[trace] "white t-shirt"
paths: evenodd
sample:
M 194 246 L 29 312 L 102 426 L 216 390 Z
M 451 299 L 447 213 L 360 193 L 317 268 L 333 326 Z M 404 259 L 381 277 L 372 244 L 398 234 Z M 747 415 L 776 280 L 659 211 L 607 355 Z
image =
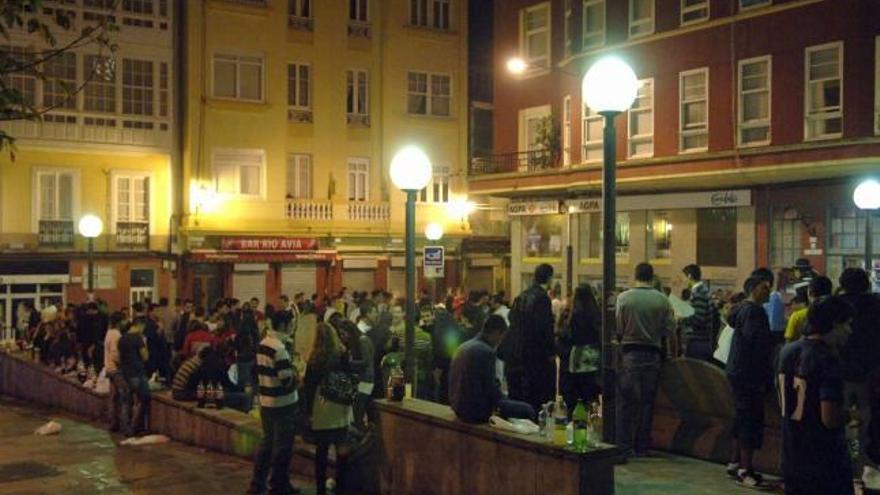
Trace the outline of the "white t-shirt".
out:
M 120 358 L 118 344 L 121 337 L 121 333 L 118 329 L 110 328 L 107 332 L 104 342 L 104 367 L 107 374 L 116 372 L 119 370 Z

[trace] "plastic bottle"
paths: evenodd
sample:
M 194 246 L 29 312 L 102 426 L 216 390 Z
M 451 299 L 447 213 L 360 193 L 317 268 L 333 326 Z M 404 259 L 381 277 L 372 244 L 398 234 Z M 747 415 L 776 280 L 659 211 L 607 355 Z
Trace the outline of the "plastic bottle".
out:
M 588 431 L 589 415 L 587 409 L 581 400 L 579 398 L 572 414 L 572 419 L 574 431 L 573 434 L 573 450 L 580 452 L 585 452 L 589 446 Z
M 553 404 L 551 401 L 547 403 L 542 405 L 541 409 L 538 415 L 538 419 L 539 431 L 540 436 L 546 438 L 549 436 L 549 427 L 550 409 Z
M 206 394 L 206 390 L 204 382 L 200 382 L 197 388 L 196 396 L 197 398 L 197 408 L 204 408 L 205 406 Z
M 567 409 L 561 395 L 558 395 L 554 404 L 553 411 L 553 443 L 558 446 L 564 446 L 567 444 L 566 431 L 568 424 L 568 418 Z
M 598 446 L 601 441 L 602 432 L 601 429 L 602 425 L 600 412 L 598 403 L 593 403 L 590 408 L 589 414 L 587 435 L 588 435 L 587 441 L 589 446 L 594 447 Z

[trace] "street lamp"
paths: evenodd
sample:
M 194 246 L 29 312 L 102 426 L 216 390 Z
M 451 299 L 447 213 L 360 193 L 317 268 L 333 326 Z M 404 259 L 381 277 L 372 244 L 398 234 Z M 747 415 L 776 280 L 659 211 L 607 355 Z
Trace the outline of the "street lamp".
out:
M 441 239 L 443 235 L 443 228 L 440 224 L 436 223 L 431 223 L 426 226 L 425 232 L 425 236 L 428 240 L 433 241 L 437 241 Z
M 872 226 L 873 212 L 880 209 L 880 182 L 874 179 L 865 179 L 856 188 L 853 193 L 853 200 L 856 206 L 860 209 L 865 210 L 866 215 L 865 222 L 865 246 L 864 259 L 865 269 L 870 276 L 873 270 L 873 237 Z
M 90 294 L 94 289 L 94 239 L 102 233 L 103 227 L 103 221 L 98 217 L 91 214 L 87 214 L 80 219 L 78 223 L 78 229 L 81 235 L 88 239 L 88 274 L 87 289 Z
M 415 300 L 415 204 L 417 192 L 426 187 L 432 176 L 432 165 L 426 154 L 416 146 L 407 146 L 400 150 L 393 158 L 390 165 L 390 176 L 394 185 L 406 193 L 406 235 L 405 240 L 406 289 L 405 356 L 405 377 L 406 383 L 411 384 L 415 383 L 415 370 L 414 351 L 416 307 Z
M 615 57 L 605 57 L 594 63 L 583 77 L 582 86 L 582 97 L 590 109 L 604 117 L 603 146 L 603 197 L 602 290 L 602 342 L 603 390 L 605 397 L 603 408 L 604 440 L 610 442 L 614 435 L 614 380 L 613 371 L 614 353 L 611 343 L 614 332 L 615 316 L 614 312 L 616 280 L 615 266 L 616 260 L 616 238 L 615 234 L 616 214 L 616 144 L 615 117 L 630 107 L 636 98 L 639 84 L 636 75 L 626 63 Z

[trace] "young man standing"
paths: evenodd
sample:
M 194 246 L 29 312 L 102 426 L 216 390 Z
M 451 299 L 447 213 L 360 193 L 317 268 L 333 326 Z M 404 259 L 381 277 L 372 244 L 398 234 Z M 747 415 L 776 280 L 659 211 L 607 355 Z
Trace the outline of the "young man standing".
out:
M 754 471 L 753 464 L 754 451 L 761 448 L 763 442 L 765 393 L 772 382 L 772 355 L 773 345 L 767 313 L 762 306 L 769 300 L 770 284 L 765 278 L 753 275 L 746 280 L 743 287 L 748 299 L 731 311 L 729 323 L 735 328 L 726 370 L 734 401 L 735 410 L 733 431 L 734 445 L 734 457 L 727 470 L 729 476 L 735 477 L 739 484 L 753 488 L 763 488 L 764 484 L 762 476 Z
M 789 495 L 853 495 L 852 470 L 845 434 L 846 412 L 844 405 L 844 387 L 840 362 L 835 355 L 836 342 L 830 336 L 835 326 L 847 323 L 851 315 L 851 307 L 839 297 L 827 297 L 814 302 L 808 310 L 808 323 L 804 338 L 788 345 L 782 351 L 778 375 L 783 423 L 782 469 L 785 483 L 785 493 Z
M 716 324 L 718 320 L 717 309 L 710 299 L 709 289 L 701 278 L 701 268 L 694 263 L 683 267 L 682 272 L 692 293 L 689 301 L 694 311 L 693 315 L 686 318 L 681 322 L 690 329 L 690 333 L 686 336 L 685 355 L 691 358 L 703 360 L 709 360 L 713 351 L 714 338 L 717 331 Z
M 125 422 L 123 426 L 125 436 L 130 437 L 146 433 L 148 429 L 148 416 L 150 408 L 151 395 L 146 372 L 146 365 L 150 356 L 143 336 L 144 328 L 144 320 L 135 320 L 130 326 L 128 331 L 122 335 L 118 342 L 119 358 L 119 367 L 127 385 L 125 393 L 122 397 L 122 409 Z M 132 413 L 132 396 L 137 397 L 137 405 Z

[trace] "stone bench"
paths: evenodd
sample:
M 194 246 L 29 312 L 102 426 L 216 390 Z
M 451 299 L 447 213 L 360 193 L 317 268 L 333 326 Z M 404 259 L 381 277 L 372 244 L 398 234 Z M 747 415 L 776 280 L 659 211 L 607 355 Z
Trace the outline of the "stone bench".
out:
M 499 430 L 486 425 L 469 424 L 458 420 L 448 406 L 415 399 L 406 399 L 401 402 L 377 401 L 380 434 L 384 451 L 380 482 L 383 495 L 410 494 L 423 495 L 465 493 L 472 495 L 510 493 L 522 495 L 609 495 L 614 493 L 614 465 L 619 457 L 619 450 L 608 444 L 581 454 L 555 445 L 537 435 L 520 435 Z

